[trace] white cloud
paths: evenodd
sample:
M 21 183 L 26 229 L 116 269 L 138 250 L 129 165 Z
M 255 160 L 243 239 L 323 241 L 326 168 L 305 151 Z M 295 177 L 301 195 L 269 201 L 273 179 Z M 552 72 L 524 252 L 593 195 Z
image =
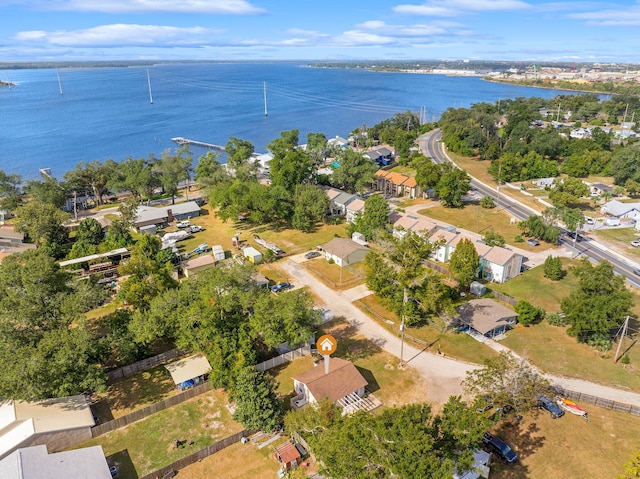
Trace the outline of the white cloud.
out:
M 20 3 L 37 8 L 49 10 L 80 11 L 90 11 L 110 13 L 134 13 L 149 12 L 223 14 L 241 15 L 260 14 L 265 12 L 262 8 L 256 7 L 246 0 L 49 0 L 45 1 L 39 0 L 24 0 Z
M 35 41 L 51 45 L 81 47 L 150 45 L 148 46 L 173 45 L 198 45 L 208 42 L 211 36 L 221 33 L 219 31 L 198 27 L 183 28 L 168 26 L 125 24 L 114 24 L 100 26 L 84 30 L 47 32 L 41 31 L 26 31 L 20 32 L 14 36 L 14 40 L 29 42 Z
M 640 5 L 636 4 L 631 6 L 619 6 L 614 10 L 612 9 L 579 13 L 573 13 L 567 15 L 571 18 L 585 20 L 588 25 L 593 26 L 640 26 Z
M 334 37 L 333 42 L 334 43 L 345 46 L 357 46 L 380 45 L 388 45 L 396 42 L 396 40 L 391 37 L 355 30 L 351 31 L 347 31 L 340 35 Z
M 453 17 L 470 12 L 493 11 L 516 10 L 526 9 L 531 7 L 531 5 L 520 0 L 428 0 L 421 5 L 403 4 L 394 7 L 394 12 L 404 14 L 426 16 Z

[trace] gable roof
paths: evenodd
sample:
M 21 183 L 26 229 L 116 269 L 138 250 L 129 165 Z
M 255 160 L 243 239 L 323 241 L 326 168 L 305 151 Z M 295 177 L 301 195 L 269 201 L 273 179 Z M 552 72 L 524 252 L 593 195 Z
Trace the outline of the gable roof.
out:
M 24 239 L 24 234 L 16 231 L 14 230 L 16 229 L 4 226 L 0 228 L 0 238 L 2 238 L 23 241 Z
M 449 243 L 457 237 L 457 233 L 441 229 L 433 233 L 429 238 L 429 242 L 439 242 L 444 241 L 445 245 Z
M 301 455 L 299 451 L 296 447 L 294 443 L 290 442 L 286 442 L 275 448 L 275 451 L 280 460 L 284 464 L 288 464 L 295 460 L 300 459 Z
M 216 261 L 212 254 L 208 254 L 200 256 L 190 259 L 184 263 L 184 269 L 191 269 L 205 266 L 210 265 L 215 265 Z
M 640 203 L 637 202 L 633 203 L 623 203 L 616 200 L 612 200 L 601 207 L 601 211 L 609 214 L 613 216 L 621 216 L 633 210 L 637 210 L 640 211 Z
M 390 173 L 388 170 L 384 170 L 380 169 L 375 172 L 375 176 L 380 178 L 384 178 L 385 177 Z
M 367 251 L 370 250 L 366 247 L 357 243 L 350 239 L 344 238 L 334 238 L 322 246 L 323 250 L 333 256 L 341 258 L 345 258 L 356 251 L 363 250 Z
M 178 385 L 181 383 L 208 373 L 211 369 L 210 364 L 204 354 L 199 353 L 177 361 L 176 361 L 165 366 L 170 373 L 175 384 Z
M 325 193 L 330 200 L 332 200 L 342 193 L 344 192 L 340 190 L 335 188 L 329 187 L 325 189 Z
M 347 210 L 355 212 L 362 211 L 360 210 L 364 209 L 365 203 L 361 198 L 357 198 L 348 203 Z
M 393 227 L 397 229 L 402 228 L 408 231 L 412 227 L 418 223 L 418 218 L 408 215 L 402 215 L 393 223 Z
M 410 178 L 406 176 L 397 172 L 390 171 L 388 175 L 386 175 L 385 179 L 389 181 L 390 181 L 396 185 L 401 185 L 405 183 L 405 182 Z
M 341 205 L 345 205 L 345 206 L 358 197 L 355 195 L 345 192 L 341 192 L 340 194 L 333 198 L 333 203 Z
M 503 265 L 507 263 L 510 259 L 514 257 L 515 253 L 507 249 L 498 246 L 494 246 L 489 252 L 485 254 L 484 259 L 495 264 L 499 265 Z
M 457 309 L 460 322 L 468 325 L 483 335 L 499 326 L 510 324 L 518 317 L 518 313 L 502 305 L 491 299 L 478 299 L 469 301 L 465 303 Z
M 318 401 L 325 398 L 333 402 L 349 394 L 354 392 L 368 384 L 365 379 L 351 362 L 338 358 L 331 358 L 329 364 L 329 374 L 325 374 L 325 367 L 323 363 L 313 368 L 303 372 L 292 378 L 301 383 L 305 384 L 313 396 Z
M 168 212 L 170 209 L 174 216 L 177 215 L 194 214 L 200 212 L 200 206 L 194 201 L 188 201 L 190 202 L 180 203 L 172 205 L 167 205 L 160 207 L 151 207 L 143 205 L 138 206 L 136 213 L 136 217 L 135 222 L 138 223 L 154 220 L 161 220 L 168 217 Z
M 5 479 L 112 479 L 101 445 L 48 454 L 46 444 L 29 447 L 23 448 L 17 450 L 0 461 L 0 477 Z

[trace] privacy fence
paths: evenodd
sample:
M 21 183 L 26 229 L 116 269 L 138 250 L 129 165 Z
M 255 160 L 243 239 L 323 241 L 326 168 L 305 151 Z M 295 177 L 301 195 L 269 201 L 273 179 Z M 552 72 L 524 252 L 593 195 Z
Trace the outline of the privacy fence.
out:
M 131 376 L 141 371 L 147 370 L 172 359 L 185 355 L 188 352 L 178 349 L 173 349 L 160 354 L 122 367 L 107 373 L 109 383 L 121 378 Z
M 554 386 L 553 389 L 557 394 L 570 399 L 580 401 L 601 407 L 631 414 L 636 416 L 640 416 L 640 406 L 620 402 L 586 394 L 565 389 L 559 386 Z
M 145 418 L 155 413 L 171 407 L 211 390 L 210 384 L 206 382 L 187 390 L 175 396 L 171 397 L 159 402 L 155 403 L 126 415 L 98 425 L 91 428 L 93 438 L 114 430 L 118 429 Z
M 279 366 L 287 362 L 293 361 L 294 359 L 305 356 L 311 354 L 311 349 L 312 349 L 310 345 L 306 345 L 302 347 L 288 352 L 263 362 L 256 365 L 256 369 L 261 371 L 265 371 L 272 368 Z
M 227 437 L 196 452 L 190 455 L 180 459 L 171 464 L 139 478 L 140 479 L 161 479 L 174 477 L 177 471 L 197 462 L 227 447 L 240 441 L 242 437 L 248 437 L 256 432 L 254 431 L 245 430 Z

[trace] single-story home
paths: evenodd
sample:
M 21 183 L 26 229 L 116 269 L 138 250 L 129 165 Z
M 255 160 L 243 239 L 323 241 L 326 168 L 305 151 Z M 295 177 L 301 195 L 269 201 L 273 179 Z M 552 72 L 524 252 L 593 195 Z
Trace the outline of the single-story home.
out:
M 185 277 L 189 278 L 194 276 L 198 273 L 205 270 L 215 267 L 216 261 L 213 255 L 209 254 L 198 256 L 199 257 L 192 258 L 182 263 L 182 268 L 184 272 Z
M 348 146 L 348 140 L 344 138 L 339 136 L 334 136 L 336 137 L 327 140 L 327 146 L 331 146 L 338 147 L 344 149 Z
M 90 407 L 84 395 L 79 395 L 61 398 L 56 398 L 33 402 L 19 401 L 6 401 L 0 404 L 0 459 L 5 457 L 19 448 L 46 444 L 51 452 L 56 452 L 66 449 L 92 438 L 91 428 L 95 423 Z
M 324 399 L 343 405 L 347 402 L 352 403 L 363 397 L 367 381 L 351 362 L 339 358 L 331 357 L 329 361 L 329 373 L 325 373 L 325 364 L 321 362 L 317 365 L 293 377 L 294 383 L 294 389 L 297 395 L 292 401 L 294 407 L 299 408 L 306 404 L 316 404 Z
M 198 353 L 193 355 L 168 364 L 164 367 L 169 371 L 174 382 L 179 389 L 186 389 L 195 385 L 205 380 L 211 368 L 210 364 L 203 353 Z
M 453 479 L 470 479 L 489 478 L 491 459 L 491 453 L 485 451 L 480 449 L 475 449 L 473 452 L 474 465 L 472 470 L 463 472 L 454 471 Z
M 24 240 L 24 234 L 16 231 L 13 227 L 2 226 L 0 229 L 0 245 L 10 245 L 10 246 L 22 244 Z
M 363 261 L 366 255 L 369 251 L 369 248 L 357 243 L 350 239 L 344 238 L 335 238 L 321 246 L 327 260 L 332 260 L 341 267 L 357 263 Z
M 548 178 L 543 178 L 532 180 L 531 183 L 536 186 L 543 189 L 548 187 L 552 189 L 555 185 L 555 177 L 546 177 Z
M 18 449 L 0 461 L 0 478 L 5 479 L 111 479 L 112 476 L 101 445 L 60 452 L 48 453 L 46 444 Z
M 479 335 L 488 338 L 492 338 L 501 334 L 512 328 L 517 322 L 518 313 L 510 309 L 491 299 L 477 299 L 468 301 L 457 309 L 458 316 L 458 320 L 461 326 L 466 327 Z
M 610 185 L 606 185 L 601 183 L 590 183 L 589 186 L 590 194 L 593 196 L 599 196 L 603 194 L 603 193 L 607 193 L 613 195 L 614 191 L 614 187 Z
M 186 220 L 200 215 L 200 207 L 196 201 L 191 201 L 172 205 L 167 205 L 159 207 L 153 207 L 142 205 L 138 206 L 134 223 L 135 227 L 138 228 L 149 225 L 157 225 L 170 223 L 174 221 Z
M 624 218 L 629 218 L 635 220 L 640 219 L 640 202 L 628 203 L 623 203 L 617 200 L 613 200 L 608 202 L 601 207 L 601 213 L 621 219 Z

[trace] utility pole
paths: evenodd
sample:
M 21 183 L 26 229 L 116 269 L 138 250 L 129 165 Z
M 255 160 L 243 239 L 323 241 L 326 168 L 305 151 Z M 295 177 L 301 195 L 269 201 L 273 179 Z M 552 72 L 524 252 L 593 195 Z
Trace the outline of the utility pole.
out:
M 618 359 L 618 355 L 624 338 L 626 334 L 627 329 L 629 320 L 629 316 L 627 316 L 624 323 L 622 328 L 622 332 L 614 357 L 614 364 L 617 363 Z
M 405 311 L 407 299 L 407 291 L 405 286 L 403 294 L 403 309 L 400 328 L 401 334 L 401 341 L 400 360 L 399 367 L 402 368 L 404 367 L 403 351 L 404 347 L 404 341 L 405 319 Z
M 497 192 L 498 194 L 496 204 L 496 211 L 497 213 L 499 209 L 500 195 L 501 175 L 501 162 L 499 159 L 499 166 L 498 179 Z
M 73 195 L 74 193 L 74 203 L 73 201 L 74 207 L 74 216 L 76 222 L 78 220 L 77 209 L 77 191 L 74 190 Z

